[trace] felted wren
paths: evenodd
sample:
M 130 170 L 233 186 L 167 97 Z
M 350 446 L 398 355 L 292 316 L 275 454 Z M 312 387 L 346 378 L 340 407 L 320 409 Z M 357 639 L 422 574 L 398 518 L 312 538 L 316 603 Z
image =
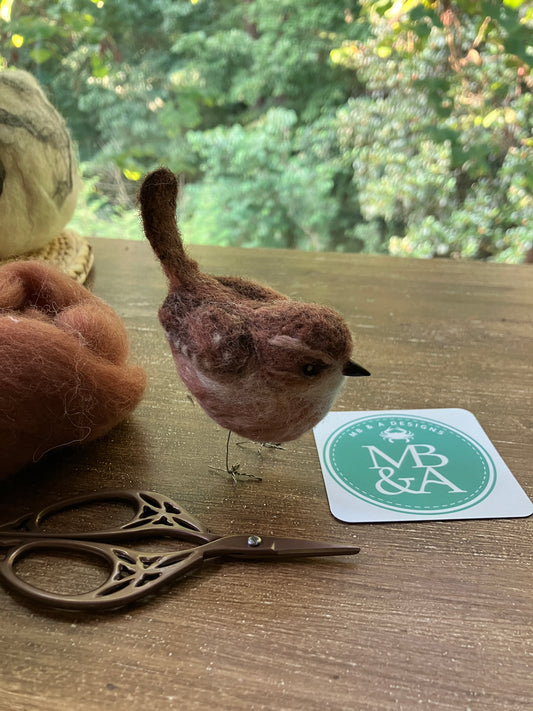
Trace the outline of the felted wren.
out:
M 163 168 L 148 174 L 141 187 L 139 197 L 144 231 L 169 280 L 169 293 L 159 311 L 159 319 L 166 333 L 179 375 L 206 413 L 224 428 L 253 441 L 282 443 L 297 438 L 315 425 L 327 414 L 346 376 L 367 376 L 369 372 L 350 360 L 352 341 L 347 325 L 338 313 L 324 306 L 294 301 L 266 286 L 237 277 L 216 277 L 202 272 L 194 261 L 185 252 L 176 220 L 177 181 L 172 172 Z

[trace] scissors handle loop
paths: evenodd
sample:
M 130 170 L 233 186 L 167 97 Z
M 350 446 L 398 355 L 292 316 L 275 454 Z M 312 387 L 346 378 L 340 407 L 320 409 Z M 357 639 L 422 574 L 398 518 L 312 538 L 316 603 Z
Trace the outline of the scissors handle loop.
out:
M 0 527 L 0 539 L 6 540 L 10 537 L 21 541 L 34 538 L 38 534 L 39 538 L 55 539 L 59 538 L 94 541 L 103 541 L 138 540 L 144 538 L 166 537 L 182 539 L 197 543 L 208 543 L 212 538 L 207 529 L 201 522 L 171 499 L 155 492 L 131 489 L 111 489 L 83 495 L 60 501 L 43 509 L 36 514 L 30 514 Z M 76 507 L 105 502 L 122 502 L 130 505 L 133 509 L 133 516 L 125 523 L 100 530 L 85 531 L 79 530 L 57 533 L 46 533 L 42 527 L 45 521 L 57 514 Z
M 33 539 L 10 550 L 0 564 L 0 576 L 9 587 L 34 601 L 54 608 L 98 611 L 117 608 L 146 596 L 151 592 L 174 579 L 183 577 L 202 565 L 203 561 L 203 546 L 195 547 L 166 554 L 151 554 L 100 542 L 62 539 Z M 64 594 L 46 591 L 23 580 L 16 573 L 16 564 L 23 558 L 33 553 L 46 550 L 74 552 L 91 554 L 105 561 L 109 569 L 108 578 L 99 586 L 87 592 L 76 594 Z

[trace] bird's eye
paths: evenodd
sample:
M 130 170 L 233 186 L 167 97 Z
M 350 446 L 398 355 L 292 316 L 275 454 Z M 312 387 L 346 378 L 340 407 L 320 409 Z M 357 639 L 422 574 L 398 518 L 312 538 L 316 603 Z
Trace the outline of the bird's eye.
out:
M 319 374 L 319 373 L 322 369 L 318 364 L 314 364 L 310 363 L 303 366 L 302 367 L 302 373 L 306 376 L 315 376 Z

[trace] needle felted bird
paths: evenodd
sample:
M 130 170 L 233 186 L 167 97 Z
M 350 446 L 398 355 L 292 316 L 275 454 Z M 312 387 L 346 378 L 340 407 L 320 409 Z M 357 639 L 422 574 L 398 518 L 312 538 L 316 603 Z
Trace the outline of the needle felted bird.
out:
M 295 301 L 259 283 L 234 276 L 213 276 L 200 271 L 198 264 L 186 254 L 176 221 L 177 180 L 170 170 L 162 168 L 147 175 L 141 187 L 139 197 L 144 231 L 168 278 L 170 291 L 159 311 L 159 319 L 166 333 L 178 373 L 187 387 L 208 415 L 223 427 L 247 439 L 256 441 L 281 443 L 295 439 L 317 424 L 328 412 L 345 377 L 369 375 L 368 371 L 350 360 L 352 341 L 348 327 L 340 315 L 332 309 L 320 305 Z

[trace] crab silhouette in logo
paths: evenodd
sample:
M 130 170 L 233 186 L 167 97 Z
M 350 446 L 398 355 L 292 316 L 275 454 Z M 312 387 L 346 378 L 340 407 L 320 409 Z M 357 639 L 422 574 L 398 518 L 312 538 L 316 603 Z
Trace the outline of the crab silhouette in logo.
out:
M 393 443 L 397 441 L 404 441 L 409 442 L 414 438 L 414 433 L 404 429 L 400 427 L 391 426 L 386 429 L 380 433 L 380 437 L 386 440 L 390 443 Z

